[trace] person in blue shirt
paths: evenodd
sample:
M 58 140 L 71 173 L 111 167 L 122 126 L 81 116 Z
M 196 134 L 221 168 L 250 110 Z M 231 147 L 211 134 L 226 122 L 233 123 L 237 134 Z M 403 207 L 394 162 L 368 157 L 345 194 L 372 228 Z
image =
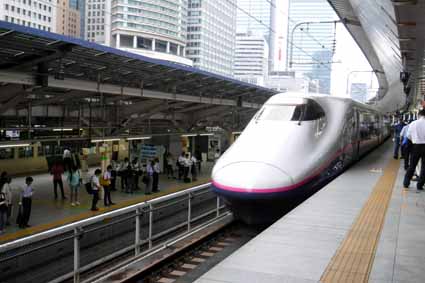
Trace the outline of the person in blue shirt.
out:
M 402 130 L 405 125 L 403 121 L 400 118 L 397 123 L 393 126 L 394 130 L 394 159 L 398 159 L 400 150 L 401 139 L 401 135 L 400 135 Z

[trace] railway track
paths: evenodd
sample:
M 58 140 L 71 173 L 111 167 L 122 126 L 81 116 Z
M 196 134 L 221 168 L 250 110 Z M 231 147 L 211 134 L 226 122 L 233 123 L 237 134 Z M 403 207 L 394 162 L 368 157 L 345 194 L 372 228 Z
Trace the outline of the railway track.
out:
M 131 282 L 144 283 L 186 283 L 194 281 L 207 271 L 262 231 L 262 228 L 250 227 L 233 220 L 233 216 L 230 213 L 229 216 L 200 230 L 185 238 L 171 243 L 167 248 L 134 261 L 115 270 L 109 270 L 107 275 L 94 281 L 97 283 L 127 283 Z M 89 280 L 86 282 L 93 282 L 93 280 Z

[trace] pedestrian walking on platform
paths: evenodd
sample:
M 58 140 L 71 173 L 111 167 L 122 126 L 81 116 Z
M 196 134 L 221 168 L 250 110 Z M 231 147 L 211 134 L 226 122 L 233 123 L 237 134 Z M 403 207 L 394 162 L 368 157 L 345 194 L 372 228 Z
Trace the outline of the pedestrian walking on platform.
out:
M 80 205 L 79 198 L 78 199 L 81 180 L 82 180 L 80 172 L 76 166 L 74 166 L 68 174 L 67 180 L 70 188 L 70 196 L 71 206 L 73 206 Z
M 62 175 L 64 172 L 64 170 L 62 165 L 57 159 L 51 169 L 51 173 L 53 176 L 53 181 L 54 195 L 56 200 L 58 198 L 57 191 L 57 186 L 59 186 L 61 191 L 62 198 L 63 200 L 67 198 L 66 197 L 64 193 L 63 181 L 62 180 Z
M 32 185 L 33 181 L 33 177 L 26 177 L 25 184 L 25 185 L 22 189 L 21 194 L 21 198 L 20 196 L 21 201 L 19 205 L 22 205 L 22 216 L 19 225 L 20 228 L 26 228 L 31 226 L 28 223 L 31 215 L 32 203 L 32 197 L 34 193 L 34 189 Z
M 415 172 L 418 162 L 421 161 L 422 167 L 421 165 L 420 175 L 417 184 L 417 190 L 422 192 L 425 181 L 425 110 L 423 109 L 419 111 L 419 119 L 411 123 L 407 131 L 407 137 L 412 141 L 413 147 L 412 145 L 411 157 L 408 169 L 406 172 L 403 183 L 405 189 L 408 189 L 411 180 Z
M 152 190 L 154 193 L 159 192 L 159 177 L 160 171 L 161 173 L 159 159 L 157 158 L 154 159 L 153 172 L 153 181 Z
M 109 165 L 106 172 L 104 172 L 102 180 L 102 184 L 104 191 L 104 203 L 105 207 L 116 204 L 111 201 L 111 177 L 112 167 L 113 166 Z
M 93 196 L 91 210 L 93 211 L 97 211 L 99 210 L 97 207 L 97 203 L 99 199 L 99 193 L 101 189 L 100 181 L 99 179 L 101 175 L 102 171 L 100 169 L 96 169 L 93 176 L 91 178 L 91 184 L 92 194 Z

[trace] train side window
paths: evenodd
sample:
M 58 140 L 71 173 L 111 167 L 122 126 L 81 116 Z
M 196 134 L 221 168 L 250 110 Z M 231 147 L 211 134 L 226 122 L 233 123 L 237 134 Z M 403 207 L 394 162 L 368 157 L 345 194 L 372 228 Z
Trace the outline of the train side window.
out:
M 0 160 L 13 159 L 14 159 L 14 148 L 0 148 Z
M 27 146 L 25 147 L 19 147 L 18 150 L 18 157 L 21 158 L 30 158 L 34 157 L 33 147 L 31 146 Z

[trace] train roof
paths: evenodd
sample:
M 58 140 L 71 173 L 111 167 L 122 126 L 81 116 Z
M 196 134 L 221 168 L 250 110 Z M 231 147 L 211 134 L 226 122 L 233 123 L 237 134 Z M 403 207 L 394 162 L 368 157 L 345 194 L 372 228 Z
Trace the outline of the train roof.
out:
M 286 93 L 282 93 L 276 94 L 269 98 L 266 104 L 304 104 L 306 101 L 306 99 L 311 99 L 319 101 L 328 100 L 334 100 L 341 101 L 347 103 L 352 104 L 363 109 L 367 109 L 373 111 L 381 113 L 378 109 L 372 106 L 362 103 L 356 101 L 352 99 L 347 97 L 333 96 L 326 94 L 309 94 L 298 92 L 288 92 Z

